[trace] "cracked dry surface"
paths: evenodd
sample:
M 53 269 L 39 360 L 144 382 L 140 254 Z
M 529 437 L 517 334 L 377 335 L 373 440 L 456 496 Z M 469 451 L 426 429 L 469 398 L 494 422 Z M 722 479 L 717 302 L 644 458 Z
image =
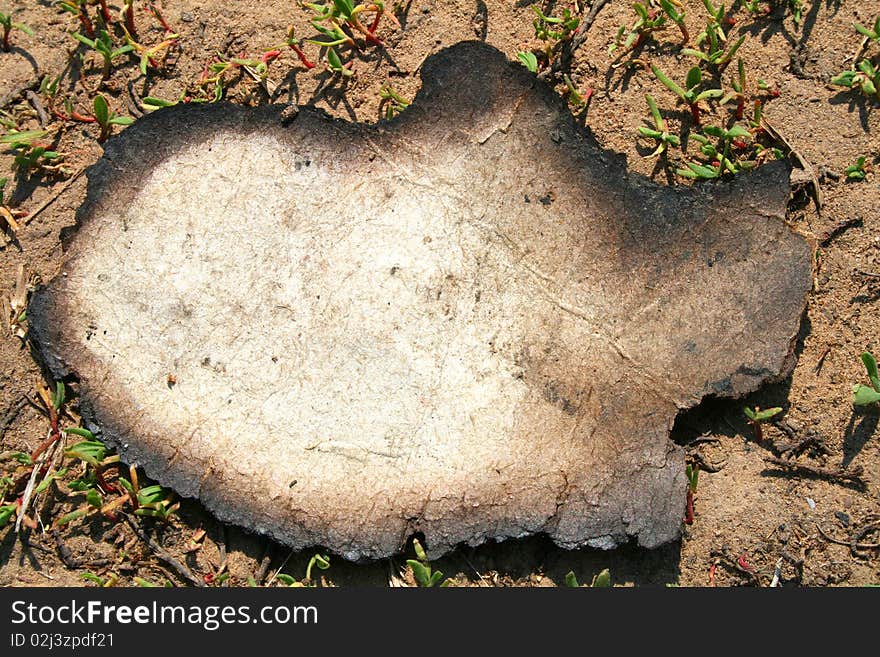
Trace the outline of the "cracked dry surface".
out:
M 667 437 L 676 413 L 710 395 L 739 396 L 790 370 L 792 348 L 811 281 L 811 247 L 783 222 L 790 187 L 785 165 L 768 165 L 728 183 L 670 190 L 627 171 L 623 159 L 600 149 L 551 90 L 488 46 L 467 42 L 435 54 L 423 65 L 423 88 L 405 114 L 375 126 L 341 122 L 305 108 L 286 122 L 279 108 L 177 107 L 155 112 L 107 144 L 106 156 L 89 172 L 89 195 L 70 237 L 62 272 L 33 298 L 29 312 L 33 341 L 54 376 L 78 376 L 84 417 L 129 459 L 184 496 L 197 496 L 219 517 L 298 547 L 320 544 L 353 560 L 397 553 L 411 533 L 422 532 L 433 557 L 457 545 L 545 532 L 561 546 L 612 547 L 633 537 L 650 548 L 678 537 L 685 497 L 684 455 Z

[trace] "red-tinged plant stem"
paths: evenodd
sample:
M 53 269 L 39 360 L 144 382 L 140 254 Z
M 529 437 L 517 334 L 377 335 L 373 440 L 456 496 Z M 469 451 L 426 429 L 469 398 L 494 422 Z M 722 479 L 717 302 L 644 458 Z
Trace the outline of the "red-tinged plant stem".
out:
M 166 33 L 174 33 L 173 29 L 164 17 L 160 10 L 155 4 L 151 2 L 149 6 L 150 10 L 153 14 L 159 21 Z
M 700 111 L 698 105 L 695 103 L 689 105 L 693 120 L 696 126 L 701 126 L 701 118 Z
M 88 15 L 85 5 L 82 5 L 80 8 L 79 18 L 85 32 L 87 36 L 91 39 L 95 39 L 95 34 L 94 27 L 91 20 Z
M 137 37 L 134 19 L 133 0 L 129 0 L 126 4 L 124 16 L 126 29 L 133 39 Z
M 112 16 L 107 5 L 106 0 L 99 0 L 101 14 L 105 24 L 109 25 L 113 23 Z
M 58 428 L 58 414 L 54 406 L 50 405 L 49 407 L 50 425 L 50 433 L 46 440 L 41 443 L 31 454 L 31 461 L 36 462 L 40 455 L 48 449 L 52 445 L 61 438 L 61 434 Z
M 694 495 L 690 488 L 687 490 L 686 503 L 686 515 L 684 521 L 686 525 L 692 525 L 694 521 Z
M 683 38 L 683 42 L 686 44 L 690 41 L 689 33 L 686 27 L 683 23 L 677 23 L 678 26 L 682 34 Z
M 9 39 L 10 33 L 10 29 L 4 26 L 3 31 L 2 43 L 2 47 L 3 51 L 8 52 L 10 51 L 10 44 Z
M 83 115 L 75 111 L 72 110 L 70 118 L 77 121 L 85 123 L 95 123 L 96 121 L 95 117 Z
M 369 33 L 371 34 L 375 33 L 381 18 L 383 12 L 377 11 L 373 20 L 369 28 Z
M 744 115 L 745 107 L 745 97 L 741 95 L 738 100 L 737 104 L 736 115 L 737 120 L 742 120 Z
M 290 47 L 298 57 L 303 65 L 308 69 L 315 68 L 316 64 L 308 60 L 305 54 L 299 46 L 295 44 L 290 44 L 289 48 Z

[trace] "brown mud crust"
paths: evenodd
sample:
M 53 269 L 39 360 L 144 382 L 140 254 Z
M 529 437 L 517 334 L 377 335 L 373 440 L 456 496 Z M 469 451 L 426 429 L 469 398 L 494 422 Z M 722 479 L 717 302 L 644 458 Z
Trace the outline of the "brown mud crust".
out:
M 861 55 L 863 38 L 851 24 L 873 25 L 880 6 L 870 2 L 803 0 L 799 22 L 785 1 L 753 16 L 741 2 L 728 9 L 724 28 L 729 41 L 747 35 L 740 51 L 750 82 L 748 116 L 754 96 L 760 96 L 772 144 L 808 166 L 796 179 L 786 221 L 818 246 L 815 277 L 795 349 L 798 361 L 792 377 L 734 401 L 709 399 L 677 418 L 672 436 L 701 470 L 692 523 L 685 526 L 681 540 L 652 550 L 629 546 L 612 550 L 562 550 L 542 536 L 457 549 L 431 564 L 460 586 L 563 585 L 570 570 L 584 583 L 607 567 L 614 585 L 749 586 L 860 586 L 880 583 L 880 451 L 875 434 L 879 412 L 852 407 L 852 384 L 867 382 L 859 353 L 880 347 L 874 339 L 880 284 L 880 238 L 876 237 L 880 108 L 874 98 L 829 83 Z M 169 37 L 148 6 L 154 3 L 178 37 L 141 73 L 137 56 L 121 55 L 103 82 L 99 57 L 69 35 L 82 29 L 76 17 L 47 2 L 8 2 L 2 9 L 33 29 L 35 36 L 13 31 L 10 52 L 0 52 L 0 101 L 4 130 L 47 130 L 46 142 L 64 155 L 61 171 L 48 168 L 24 176 L 9 153 L 0 156 L 0 178 L 8 178 L 4 199 L 18 228 L 8 229 L 0 255 L 0 284 L 4 300 L 4 333 L 0 342 L 0 475 L 10 480 L 0 505 L 14 504 L 25 491 L 29 469 L 9 455 L 32 454 L 58 435 L 55 455 L 83 438 L 52 429 L 78 425 L 76 382 L 69 382 L 67 400 L 53 418 L 50 381 L 22 337 L 27 321 L 17 322 L 25 289 L 55 276 L 63 259 L 62 241 L 87 193 L 84 171 L 103 154 L 97 125 L 87 121 L 99 92 L 117 115 L 137 117 L 146 111 L 144 97 L 196 101 L 215 97 L 205 66 L 220 59 L 254 60 L 287 40 L 291 24 L 298 40 L 317 36 L 308 10 L 287 2 L 205 2 L 134 3 L 138 42 L 153 47 Z M 482 40 L 516 60 L 518 51 L 543 52 L 533 25 L 536 6 L 547 15 L 595 16 L 563 72 L 587 102 L 570 108 L 605 148 L 625 154 L 628 168 L 666 185 L 690 184 L 674 172 L 685 163 L 681 148 L 670 147 L 668 157 L 645 158 L 657 144 L 638 136 L 637 127 L 649 125 L 645 94 L 654 96 L 671 133 L 680 137 L 689 162 L 698 160 L 693 114 L 652 74 L 652 64 L 680 83 L 696 59 L 681 54 L 682 36 L 674 24 L 654 33 L 634 50 L 608 52 L 620 25 L 636 22 L 630 3 L 608 1 L 593 15 L 587 2 L 412 2 L 395 5 L 399 29 L 387 17 L 378 24 L 379 45 L 358 36 L 359 50 L 338 48 L 355 75 L 329 71 L 316 45 L 297 41 L 316 67 L 309 70 L 285 44 L 262 81 L 255 63 L 230 67 L 223 75 L 222 98 L 241 105 L 285 104 L 314 106 L 340 119 L 377 122 L 395 101 L 382 92 L 390 84 L 401 99 L 412 100 L 420 86 L 420 68 L 429 55 L 461 41 Z M 214 519 L 199 503 L 184 498 L 167 521 L 136 515 L 118 481 L 138 478 L 124 466 L 109 467 L 103 503 L 121 500 L 116 507 L 59 524 L 59 519 L 86 507 L 83 495 L 69 486 L 87 470 L 84 462 L 68 458 L 69 471 L 39 494 L 17 534 L 14 520 L 0 530 L 0 586 L 82 585 L 84 573 L 97 583 L 201 585 L 281 584 L 301 580 L 316 549 L 298 552 Z M 353 564 L 331 554 L 329 570 L 311 569 L 313 582 L 325 585 L 415 585 L 406 555 L 364 564 Z M 760 441 L 742 413 L 743 406 L 783 407 L 777 422 L 764 423 Z M 702 124 L 730 126 L 736 102 L 721 106 L 715 99 L 702 105 Z M 686 21 L 692 44 L 708 16 L 701 2 L 685 1 Z M 868 170 L 864 180 L 848 179 L 845 170 L 864 154 Z M 544 68 L 538 71 L 573 101 L 564 77 Z M 61 76 L 53 98 L 40 81 Z M 727 92 L 735 62 L 719 76 Z M 120 25 L 113 25 L 115 47 L 124 44 Z M 876 60 L 877 45 L 867 44 L 866 52 Z M 706 65 L 704 79 L 719 80 Z M 123 4 L 109 3 L 115 17 Z M 97 23 L 97 2 L 88 14 Z

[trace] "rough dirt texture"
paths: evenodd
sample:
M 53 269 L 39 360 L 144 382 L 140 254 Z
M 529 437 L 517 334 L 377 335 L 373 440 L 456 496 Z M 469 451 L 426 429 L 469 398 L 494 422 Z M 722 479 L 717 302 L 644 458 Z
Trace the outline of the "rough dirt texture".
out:
M 812 249 L 783 222 L 789 191 L 787 165 L 778 162 L 719 186 L 671 189 L 625 173 L 624 163 L 597 148 L 553 90 L 486 44 L 462 43 L 431 56 L 422 67 L 423 88 L 399 119 L 374 126 L 340 124 L 305 108 L 283 128 L 280 108 L 244 111 L 227 105 L 173 107 L 155 113 L 107 144 L 105 158 L 88 172 L 89 196 L 60 274 L 34 296 L 28 312 L 31 334 L 56 380 L 76 375 L 86 422 L 156 480 L 205 503 L 218 517 L 270 535 L 296 548 L 322 545 L 351 559 L 389 557 L 420 531 L 434 557 L 467 543 L 545 533 L 563 547 L 614 547 L 632 537 L 651 548 L 679 537 L 685 495 L 684 452 L 667 439 L 676 413 L 710 395 L 741 396 L 793 367 L 792 350 L 812 277 Z
M 792 376 L 736 402 L 708 402 L 678 417 L 672 436 L 692 462 L 702 464 L 694 524 L 684 528 L 682 539 L 652 551 L 630 546 L 611 551 L 560 549 L 541 536 L 457 549 L 436 565 L 458 584 L 559 584 L 570 569 L 583 581 L 607 566 L 618 584 L 769 585 L 778 564 L 781 585 L 861 585 L 880 582 L 876 525 L 880 507 L 876 409 L 852 409 L 850 387 L 866 378 L 858 354 L 876 348 L 878 243 L 876 238 L 878 181 L 872 168 L 863 182 L 848 182 L 842 172 L 862 154 L 876 168 L 878 107 L 864 96 L 829 85 L 830 77 L 849 67 L 862 42 L 851 23 L 871 24 L 880 10 L 876 2 L 804 2 L 801 24 L 795 24 L 789 7 L 781 3 L 766 16 L 754 16 L 737 4 L 727 14 L 737 22 L 727 30 L 733 38 L 748 35 L 741 51 L 751 83 L 762 77 L 779 97 L 765 95 L 765 116 L 815 170 L 825 203 L 820 214 L 802 186 L 788 204 L 787 222 L 819 244 L 816 275 L 795 350 L 798 360 Z M 517 50 L 541 47 L 534 37 L 532 4 L 551 14 L 575 3 L 440 2 L 404 2 L 399 13 L 402 30 L 382 25 L 385 48 L 365 47 L 353 56 L 355 77 L 345 79 L 319 68 L 307 72 L 289 52 L 269 67 L 270 96 L 246 75 L 229 76 L 225 97 L 238 105 L 262 105 L 271 102 L 311 104 L 350 121 L 375 122 L 387 106 L 378 92 L 389 81 L 402 96 L 412 100 L 421 85 L 420 66 L 430 54 L 465 39 L 483 39 L 512 58 Z M 635 135 L 648 116 L 643 93 L 653 94 L 672 131 L 680 136 L 691 160 L 695 157 L 690 113 L 652 76 L 652 63 L 680 82 L 695 60 L 680 54 L 681 37 L 674 27 L 656 33 L 637 53 L 606 54 L 619 25 L 636 20 L 629 3 L 611 1 L 603 7 L 574 58 L 570 78 L 580 91 L 596 90 L 581 118 L 604 148 L 625 154 L 630 175 L 641 173 L 664 185 L 683 186 L 673 170 L 682 163 L 681 150 L 671 150 L 669 163 L 643 157 L 654 147 Z M 222 4 L 208 0 L 160 3 L 182 42 L 162 70 L 140 75 L 136 60 L 119 59 L 103 89 L 117 113 L 138 115 L 135 100 L 149 94 L 173 100 L 184 94 L 202 96 L 197 83 L 205 64 L 214 54 L 256 56 L 283 41 L 288 24 L 295 24 L 298 36 L 313 36 L 307 12 L 284 2 Z M 125 584 L 135 576 L 182 581 L 125 524 L 95 517 L 66 525 L 57 537 L 31 530 L 18 537 L 8 528 L 0 529 L 0 584 L 78 584 L 81 572 L 116 573 Z M 65 73 L 57 96 L 87 113 L 101 75 L 94 54 L 67 67 L 66 51 L 78 48 L 67 32 L 77 29 L 76 19 L 43 3 L 11 2 L 17 18 L 36 29 L 35 37 L 13 34 L 13 53 L 0 53 L 0 103 L 23 130 L 39 128 L 37 114 L 19 91 L 38 88 L 41 75 Z M 197 503 L 187 501 L 169 524 L 144 522 L 145 531 L 201 578 L 228 571 L 230 585 L 279 568 L 300 578 L 312 551 L 294 552 L 216 521 Z M 10 291 L 20 264 L 31 275 L 50 281 L 63 261 L 60 232 L 71 225 L 86 194 L 86 177 L 13 177 L 11 156 L 3 156 L 1 177 L 10 176 L 5 202 L 31 214 L 52 199 L 0 254 L 0 281 Z M 47 419 L 22 401 L 43 377 L 26 347 L 11 333 L 0 342 L 2 450 L 32 450 L 46 437 Z M 52 138 L 74 174 L 97 161 L 102 152 L 94 125 L 50 119 Z M 335 560 L 323 580 L 336 585 L 413 581 L 400 558 L 359 567 Z M 786 426 L 767 425 L 759 443 L 741 415 L 744 405 L 783 406 Z M 43 508 L 46 523 L 83 503 L 63 487 Z M 162 39 L 162 30 L 139 4 L 140 39 L 152 45 Z M 686 23 L 693 36 L 706 24 L 701 2 L 686 1 Z M 706 106 L 706 123 L 730 125 L 732 106 Z M 791 470 L 766 461 L 775 455 L 794 459 L 816 471 Z M 194 552 L 186 546 L 199 527 L 208 531 L 202 545 Z M 317 48 L 305 45 L 309 57 L 318 58 Z M 729 91 L 729 70 L 719 81 Z M 808 441 L 793 453 L 788 446 Z

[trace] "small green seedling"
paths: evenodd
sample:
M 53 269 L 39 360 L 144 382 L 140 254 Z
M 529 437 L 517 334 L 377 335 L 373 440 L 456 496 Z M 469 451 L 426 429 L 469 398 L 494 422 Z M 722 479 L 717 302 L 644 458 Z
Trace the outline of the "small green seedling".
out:
M 135 490 L 134 485 L 121 476 L 118 480 L 121 486 L 128 492 L 135 495 L 138 503 L 138 508 L 133 512 L 137 515 L 155 518 L 167 522 L 173 514 L 179 510 L 181 503 L 173 501 L 174 496 L 171 492 L 159 485 L 148 486 Z
M 601 571 L 592 578 L 590 586 L 592 588 L 611 588 L 611 583 L 610 570 L 606 568 Z M 569 571 L 565 576 L 564 582 L 566 587 L 575 588 L 579 588 L 580 586 L 579 582 L 573 571 Z
M 114 48 L 114 44 L 110 35 L 106 30 L 101 30 L 98 38 L 92 39 L 78 33 L 72 35 L 76 40 L 82 43 L 96 52 L 103 58 L 102 80 L 107 80 L 110 76 L 112 69 L 112 62 L 119 57 L 134 50 L 135 46 L 130 42 L 118 48 Z
M 567 87 L 567 96 L 570 104 L 577 108 L 583 108 L 587 106 L 593 94 L 593 90 L 589 89 L 583 94 L 580 93 L 577 88 L 566 73 L 562 76 Z
M 696 133 L 692 134 L 692 139 L 699 144 L 699 151 L 710 160 L 710 164 L 692 163 L 686 163 L 686 168 L 677 169 L 675 173 L 686 178 L 702 180 L 717 178 L 726 173 L 736 174 L 742 170 L 751 169 L 756 165 L 755 161 L 735 159 L 731 153 L 731 147 L 743 149 L 748 145 L 743 140 L 751 137 L 751 132 L 744 127 L 735 123 L 731 128 L 726 129 L 715 126 L 706 126 L 703 134 Z M 710 137 L 716 139 L 714 143 Z
M 379 105 L 385 104 L 385 118 L 390 120 L 397 114 L 405 110 L 411 103 L 401 96 L 387 81 L 380 90 L 380 97 L 382 101 Z
M 657 142 L 657 147 L 651 154 L 644 157 L 653 157 L 661 155 L 665 153 L 670 145 L 676 147 L 680 146 L 680 141 L 679 136 L 669 133 L 667 124 L 661 115 L 654 99 L 650 94 L 646 94 L 645 98 L 650 110 L 653 121 L 654 128 L 642 126 L 638 126 L 638 131 L 642 136 L 653 140 Z
M 307 584 L 312 584 L 312 570 L 314 566 L 321 570 L 326 570 L 330 568 L 329 556 L 315 553 L 311 558 L 307 566 L 305 576 L 305 580 Z
M 536 17 L 533 22 L 535 33 L 535 38 L 543 42 L 544 57 L 548 64 L 553 58 L 554 52 L 559 43 L 570 40 L 574 32 L 580 26 L 580 19 L 572 14 L 568 8 L 562 10 L 562 15 L 557 17 L 547 16 L 537 7 L 532 7 Z
M 696 40 L 696 44 L 700 45 L 712 35 L 718 40 L 722 42 L 726 41 L 726 35 L 722 26 L 724 22 L 725 8 L 723 4 L 716 8 L 712 5 L 711 0 L 702 0 L 705 7 L 709 15 L 709 19 L 705 30 L 699 34 Z
M 852 89 L 857 89 L 867 96 L 871 96 L 880 101 L 880 68 L 874 66 L 871 61 L 867 59 L 862 59 L 857 66 L 857 70 L 851 70 L 845 71 L 836 76 L 832 77 L 831 82 L 832 84 Z
M 644 44 L 651 37 L 653 33 L 665 27 L 667 16 L 660 9 L 652 7 L 645 3 L 635 2 L 632 6 L 638 17 L 635 23 L 629 29 L 624 25 L 620 26 L 616 35 L 615 40 L 608 49 L 609 56 L 617 49 L 622 47 L 624 51 L 636 50 Z
M 418 540 L 414 538 L 413 545 L 417 559 L 413 559 L 407 560 L 407 564 L 411 567 L 414 577 L 418 586 L 426 588 L 435 587 L 443 587 L 450 586 L 450 580 L 444 578 L 443 573 L 439 571 L 432 571 L 431 565 L 428 561 L 426 553 Z
M 716 30 L 707 30 L 707 38 L 702 42 L 706 44 L 706 51 L 687 48 L 681 50 L 681 54 L 692 56 L 713 65 L 719 74 L 724 71 L 746 39 L 745 34 L 731 44 L 718 38 Z
M 332 2 L 313 3 L 301 2 L 302 6 L 313 11 L 311 23 L 319 32 L 336 39 L 344 37 L 344 41 L 356 47 L 355 42 L 342 31 L 342 26 L 346 26 L 359 33 L 369 42 L 378 45 L 384 44 L 375 34 L 382 16 L 386 16 L 397 28 L 401 27 L 399 22 L 392 12 L 386 11 L 383 2 L 376 1 L 369 3 L 356 4 L 351 0 L 332 0 Z M 373 19 L 368 27 L 361 23 L 360 16 L 373 13 Z M 321 23 L 327 23 L 331 27 L 325 28 Z
M 860 356 L 868 375 L 871 386 L 866 386 L 862 384 L 857 384 L 853 386 L 853 404 L 856 406 L 865 406 L 874 404 L 880 400 L 880 375 L 878 375 L 878 367 L 875 359 L 871 353 L 866 351 Z
M 764 16 L 768 15 L 772 12 L 772 8 L 768 0 L 745 0 L 743 7 L 752 14 L 758 16 Z
M 48 145 L 39 141 L 50 133 L 46 131 L 34 131 L 12 131 L 0 138 L 0 144 L 7 145 L 14 158 L 12 166 L 27 178 L 32 173 L 55 174 L 64 174 L 68 173 L 61 163 L 64 157 L 62 153 L 50 149 Z
M 12 21 L 12 13 L 6 14 L 0 12 L 0 26 L 2 26 L 2 51 L 9 52 L 11 48 L 10 41 L 10 33 L 14 30 L 20 31 L 30 36 L 34 36 L 34 32 L 25 24 Z
M 131 35 L 126 32 L 126 37 L 127 43 L 139 58 L 139 67 L 142 74 L 146 76 L 148 66 L 157 69 L 161 69 L 161 63 L 159 58 L 162 52 L 167 50 L 177 44 L 180 37 L 176 34 L 172 33 L 166 33 L 165 39 L 153 46 L 147 47 L 137 42 Z
M 119 116 L 110 110 L 106 98 L 102 95 L 98 93 L 93 102 L 94 117 L 100 128 L 100 132 L 98 140 L 101 144 L 110 136 L 113 125 L 127 126 L 134 123 L 134 119 L 127 116 Z
M 763 410 L 756 406 L 754 409 L 748 407 L 744 407 L 743 411 L 748 420 L 749 425 L 752 427 L 756 440 L 763 441 L 763 433 L 761 425 L 769 421 L 784 410 L 780 407 L 775 407 Z
M 701 126 L 701 117 L 700 102 L 723 96 L 723 90 L 716 88 L 701 90 L 702 82 L 702 73 L 698 67 L 691 68 L 687 73 L 684 89 L 674 82 L 659 69 L 656 65 L 652 65 L 652 69 L 655 75 L 667 88 L 678 96 L 680 100 L 688 106 L 696 126 Z
M 522 51 L 517 52 L 517 58 L 523 66 L 533 73 L 537 73 L 538 67 L 538 63 L 536 55 L 532 52 Z
M 680 12 L 670 0 L 660 0 L 660 8 L 653 7 L 648 3 L 634 2 L 633 9 L 639 17 L 630 29 L 623 25 L 618 30 L 615 40 L 607 51 L 610 56 L 617 48 L 622 47 L 624 51 L 638 49 L 657 31 L 665 28 L 668 19 L 672 20 L 678 27 L 682 33 L 685 44 L 690 38 L 684 22 L 684 11 Z
M 312 579 L 312 570 L 316 567 L 320 570 L 326 570 L 330 568 L 330 563 L 329 556 L 315 553 L 311 558 L 307 566 L 304 579 L 300 581 L 290 575 L 283 573 L 278 573 L 273 577 L 283 584 L 289 587 L 315 587 L 316 583 Z M 253 581 L 252 586 L 256 586 L 256 581 Z M 251 578 L 249 578 L 249 586 Z
M 866 156 L 859 156 L 855 164 L 847 167 L 845 171 L 847 179 L 860 181 L 865 179 L 867 173 L 866 162 Z

